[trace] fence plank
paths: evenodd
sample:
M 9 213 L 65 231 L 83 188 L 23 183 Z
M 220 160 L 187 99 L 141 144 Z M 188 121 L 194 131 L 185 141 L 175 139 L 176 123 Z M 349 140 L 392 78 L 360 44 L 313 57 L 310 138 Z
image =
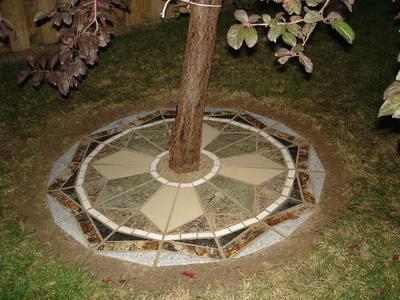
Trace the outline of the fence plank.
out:
M 59 37 L 58 31 L 53 27 L 51 22 L 46 23 L 40 26 L 40 30 L 42 35 L 42 39 L 45 44 L 52 44 L 58 41 Z M 37 1 L 38 10 L 50 11 L 54 9 L 56 2 L 56 0 L 37 0 L 38 2 Z
M 26 50 L 30 48 L 29 34 L 28 24 L 27 26 L 25 11 L 24 7 L 23 0 L 4 0 L 0 2 L 1 6 L 4 16 L 10 20 L 13 25 L 13 29 L 10 33 L 10 46 L 13 51 L 19 51 Z

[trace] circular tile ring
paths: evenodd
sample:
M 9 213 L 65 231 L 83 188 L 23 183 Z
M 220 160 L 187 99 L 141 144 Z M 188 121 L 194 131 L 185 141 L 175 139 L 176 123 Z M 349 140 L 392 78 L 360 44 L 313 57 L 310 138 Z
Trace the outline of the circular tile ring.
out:
M 210 172 L 203 177 L 196 180 L 192 182 L 186 183 L 181 183 L 177 182 L 169 181 L 165 178 L 159 175 L 157 171 L 157 166 L 162 158 L 169 154 L 169 151 L 165 151 L 158 155 L 151 165 L 151 175 L 158 181 L 163 184 L 168 186 L 185 188 L 186 187 L 194 187 L 202 184 L 214 177 L 217 173 L 220 168 L 220 161 L 218 157 L 212 153 L 204 149 L 200 152 L 205 155 L 213 161 L 213 166 Z

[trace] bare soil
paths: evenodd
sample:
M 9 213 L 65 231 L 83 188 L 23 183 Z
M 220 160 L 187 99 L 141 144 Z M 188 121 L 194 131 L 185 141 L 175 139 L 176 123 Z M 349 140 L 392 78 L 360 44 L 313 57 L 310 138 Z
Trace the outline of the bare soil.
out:
M 247 110 L 280 121 L 301 134 L 313 144 L 327 172 L 327 177 L 322 196 L 322 201 L 313 217 L 289 238 L 280 243 L 251 255 L 242 258 L 215 264 L 153 268 L 96 255 L 68 236 L 55 225 L 46 201 L 46 187 L 51 168 L 57 159 L 78 139 L 102 126 L 122 117 L 159 107 L 173 107 L 176 103 L 163 101 L 160 97 L 138 104 L 133 104 L 129 107 L 102 103 L 95 108 L 87 107 L 68 114 L 57 116 L 50 120 L 42 138 L 34 142 L 39 147 L 40 157 L 33 168 L 28 170 L 24 169 L 25 174 L 15 183 L 15 191 L 8 198 L 8 206 L 16 211 L 23 219 L 26 224 L 36 230 L 41 241 L 48 244 L 50 253 L 59 256 L 67 265 L 78 264 L 85 266 L 93 273 L 101 278 L 107 278 L 117 281 L 122 276 L 128 279 L 128 285 L 139 291 L 147 291 L 173 288 L 179 283 L 195 292 L 200 292 L 209 286 L 221 285 L 227 288 L 237 287 L 245 278 L 261 275 L 267 270 L 273 269 L 307 255 L 313 245 L 319 238 L 323 227 L 331 222 L 342 211 L 346 199 L 345 192 L 346 175 L 334 143 L 314 124 L 310 124 L 310 120 L 293 112 L 285 112 L 274 109 L 261 101 L 244 98 L 230 98 L 219 94 L 209 95 L 208 106 L 225 107 L 240 110 Z M 195 279 L 190 279 L 182 275 L 184 271 L 194 272 Z
M 210 172 L 213 167 L 213 162 L 208 156 L 201 154 L 200 161 L 199 170 L 193 172 L 187 173 L 177 173 L 169 167 L 169 160 L 170 156 L 168 155 L 164 156 L 157 165 L 157 171 L 159 175 L 171 182 L 186 183 L 190 183 L 204 177 Z

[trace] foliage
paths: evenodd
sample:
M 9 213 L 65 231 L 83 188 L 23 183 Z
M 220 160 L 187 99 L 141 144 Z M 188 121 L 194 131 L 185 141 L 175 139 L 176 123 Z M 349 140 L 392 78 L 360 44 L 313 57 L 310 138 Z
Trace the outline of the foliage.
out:
M 391 84 L 386 90 L 383 97 L 384 102 L 380 108 L 379 113 L 379 117 L 386 116 L 392 116 L 393 118 L 400 119 L 400 70 L 396 77 L 396 81 Z M 400 7 L 400 1 L 395 1 L 395 6 Z M 396 19 L 400 19 L 400 11 L 395 18 Z M 400 53 L 398 56 L 398 62 L 400 62 Z
M 36 61 L 32 55 L 27 58 L 29 68 L 21 72 L 18 78 L 18 83 L 22 83 L 32 76 L 32 83 L 34 87 L 38 87 L 41 83 L 45 81 L 57 87 L 61 95 L 67 96 L 72 88 L 78 87 L 79 82 L 87 72 L 88 66 L 93 66 L 97 62 L 99 49 L 107 46 L 111 39 L 112 13 L 115 8 L 119 8 L 125 10 L 129 9 L 127 1 L 123 0 L 57 0 L 55 9 L 49 12 L 45 11 L 39 11 L 35 16 L 35 22 L 50 21 L 58 28 L 62 34 L 59 49 L 49 57 L 43 53 Z
M 273 0 L 277 3 L 282 5 L 284 11 L 277 13 L 273 18 L 267 14 L 260 16 L 255 14 L 248 16 L 245 10 L 236 10 L 234 16 L 241 23 L 232 25 L 228 32 L 227 36 L 228 44 L 236 50 L 240 49 L 244 42 L 250 48 L 256 44 L 258 39 L 258 34 L 254 27 L 258 26 L 268 28 L 268 32 L 267 36 L 269 41 L 276 43 L 280 37 L 286 46 L 279 49 L 274 53 L 280 64 L 285 64 L 292 58 L 297 57 L 300 63 L 304 66 L 307 73 L 313 72 L 313 64 L 310 58 L 304 54 L 304 48 L 310 37 L 314 31 L 318 23 L 329 24 L 335 30 L 349 43 L 353 43 L 355 36 L 353 30 L 344 20 L 342 15 L 338 12 L 330 10 L 328 13 L 327 8 L 332 0 Z M 352 6 L 355 0 L 341 0 L 346 6 L 349 11 L 352 11 Z

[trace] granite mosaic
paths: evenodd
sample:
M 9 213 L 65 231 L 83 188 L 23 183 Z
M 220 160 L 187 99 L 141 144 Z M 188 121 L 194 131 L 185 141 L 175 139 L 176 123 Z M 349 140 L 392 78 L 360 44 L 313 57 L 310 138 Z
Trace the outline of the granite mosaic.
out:
M 166 108 L 123 118 L 102 127 L 73 145 L 55 164 L 50 175 L 48 191 L 48 203 L 56 224 L 79 243 L 94 250 L 97 254 L 150 266 L 166 266 L 216 262 L 242 257 L 263 249 L 288 237 L 313 214 L 315 205 L 320 201 L 325 179 L 325 171 L 313 147 L 299 134 L 281 123 L 250 112 L 237 112 L 224 108 L 205 108 L 202 145 L 213 164 L 202 176 L 194 181 L 170 182 L 158 174 L 157 169 L 160 157 L 168 154 L 170 131 L 174 125 L 175 109 Z

